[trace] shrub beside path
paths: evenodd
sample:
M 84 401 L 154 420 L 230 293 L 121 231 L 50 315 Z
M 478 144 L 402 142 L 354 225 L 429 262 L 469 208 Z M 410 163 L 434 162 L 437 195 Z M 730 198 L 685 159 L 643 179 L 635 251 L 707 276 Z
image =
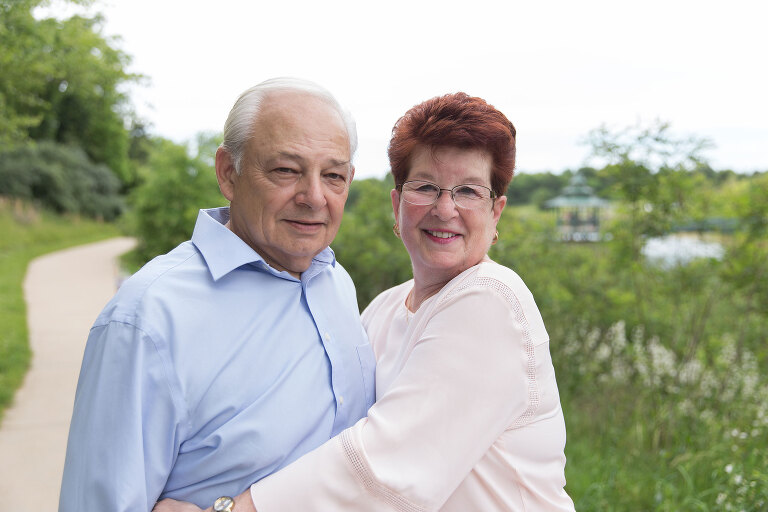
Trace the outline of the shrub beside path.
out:
M 54 511 L 58 509 L 58 501 L 69 426 L 78 376 L 86 339 L 91 325 L 100 311 L 116 291 L 119 277 L 116 257 L 132 248 L 135 242 L 132 238 L 120 237 L 52 253 L 38 258 L 29 263 L 24 283 L 30 344 L 33 353 L 31 366 L 22 386 L 15 395 L 14 403 L 5 413 L 0 430 L 0 508 L 20 506 L 25 510 Z

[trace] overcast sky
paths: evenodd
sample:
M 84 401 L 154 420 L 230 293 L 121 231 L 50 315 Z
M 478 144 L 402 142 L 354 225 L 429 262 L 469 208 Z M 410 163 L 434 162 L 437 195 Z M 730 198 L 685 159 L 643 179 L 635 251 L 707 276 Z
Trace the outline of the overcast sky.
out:
M 328 88 L 356 117 L 360 141 L 356 162 L 358 177 L 383 176 L 388 170 L 386 147 L 393 123 L 410 107 L 430 97 L 460 90 L 486 99 L 506 114 L 518 129 L 518 170 L 524 172 L 573 170 L 584 164 L 589 149 L 581 142 L 590 130 L 605 124 L 613 130 L 658 119 L 672 123 L 672 133 L 712 139 L 716 147 L 705 154 L 714 168 L 742 171 L 768 170 L 768 87 L 766 3 L 758 0 L 663 0 L 451 1 L 389 0 L 385 1 L 225 0 L 98 0 L 90 11 L 105 15 L 104 36 L 120 36 L 114 44 L 133 58 L 129 71 L 146 75 L 147 83 L 130 91 L 139 115 L 151 123 L 151 132 L 184 143 L 202 131 L 220 132 L 229 109 L 241 91 L 265 79 L 285 75 L 310 79 Z M 62 13 L 61 5 L 54 1 L 53 10 Z

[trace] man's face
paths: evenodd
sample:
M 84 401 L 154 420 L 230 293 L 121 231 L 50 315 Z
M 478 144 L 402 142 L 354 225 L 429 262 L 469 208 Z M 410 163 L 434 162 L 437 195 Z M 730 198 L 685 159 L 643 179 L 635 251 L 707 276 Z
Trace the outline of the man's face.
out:
M 216 168 L 222 193 L 231 202 L 229 228 L 255 250 L 274 268 L 287 271 L 296 276 L 308 268 L 313 258 L 332 242 L 339 228 L 354 169 L 351 165 L 349 141 L 345 126 L 339 113 L 323 101 L 310 95 L 294 92 L 273 92 L 266 97 L 254 127 L 253 136 L 246 145 L 240 175 L 236 174 L 230 155 L 221 148 L 217 154 Z

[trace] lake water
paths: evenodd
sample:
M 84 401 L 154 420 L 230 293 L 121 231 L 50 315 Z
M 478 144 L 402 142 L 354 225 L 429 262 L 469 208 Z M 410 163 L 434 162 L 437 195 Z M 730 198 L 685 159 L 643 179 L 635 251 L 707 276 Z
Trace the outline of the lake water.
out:
M 642 250 L 645 257 L 651 261 L 666 267 L 685 264 L 696 258 L 714 258 L 720 260 L 725 256 L 725 248 L 718 242 L 704 239 L 695 235 L 678 234 L 649 239 Z

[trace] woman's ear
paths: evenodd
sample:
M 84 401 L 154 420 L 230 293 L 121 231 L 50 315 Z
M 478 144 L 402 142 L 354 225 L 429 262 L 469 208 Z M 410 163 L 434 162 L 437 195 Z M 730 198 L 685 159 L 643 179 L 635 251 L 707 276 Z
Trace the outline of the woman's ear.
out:
M 496 198 L 494 202 L 492 213 L 494 221 L 494 225 L 498 223 L 502 212 L 506 204 L 507 200 L 506 194 Z
M 392 206 L 396 224 L 399 224 L 399 216 L 400 196 L 400 192 L 396 189 L 392 189 L 391 194 Z

